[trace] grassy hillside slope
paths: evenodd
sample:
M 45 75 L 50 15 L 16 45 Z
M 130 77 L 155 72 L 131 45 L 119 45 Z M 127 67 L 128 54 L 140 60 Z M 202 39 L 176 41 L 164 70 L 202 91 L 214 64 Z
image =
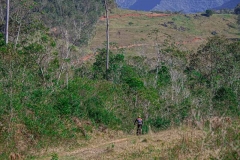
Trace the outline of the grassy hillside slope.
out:
M 156 56 L 156 45 L 159 45 L 160 49 L 164 44 L 162 43 L 166 40 L 167 42 L 177 44 L 180 50 L 192 50 L 196 51 L 201 44 L 205 44 L 208 38 L 213 36 L 215 33 L 220 36 L 224 36 L 228 38 L 240 38 L 238 28 L 236 24 L 236 20 L 237 16 L 230 14 L 215 14 L 210 17 L 203 16 L 200 14 L 167 14 L 169 15 L 145 12 L 124 10 L 114 9 L 110 16 L 110 41 L 117 44 L 117 46 L 121 48 L 125 48 L 127 53 L 131 55 Z M 104 41 L 106 41 L 105 36 L 105 19 L 101 18 L 99 21 L 95 32 L 96 34 L 93 39 L 90 43 L 90 48 L 104 47 L 103 46 Z

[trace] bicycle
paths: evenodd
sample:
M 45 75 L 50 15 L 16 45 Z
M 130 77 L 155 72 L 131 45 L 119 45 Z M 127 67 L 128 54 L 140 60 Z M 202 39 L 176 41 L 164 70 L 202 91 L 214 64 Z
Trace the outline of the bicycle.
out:
M 142 134 L 142 126 L 138 126 L 136 134 L 137 134 L 137 136 Z

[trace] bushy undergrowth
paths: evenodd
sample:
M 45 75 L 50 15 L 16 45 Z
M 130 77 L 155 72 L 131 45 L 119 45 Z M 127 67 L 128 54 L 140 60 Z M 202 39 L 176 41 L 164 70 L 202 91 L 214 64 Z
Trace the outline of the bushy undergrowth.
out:
M 240 48 L 239 42 L 229 42 L 218 37 L 212 39 L 196 53 L 187 56 L 191 58 L 186 61 L 186 53 L 173 48 L 162 49 L 163 58 L 155 67 L 147 62 L 150 61 L 143 57 L 133 57 L 126 61 L 123 53 L 110 53 L 110 68 L 106 74 L 104 70 L 105 60 L 105 50 L 101 49 L 96 57 L 96 61 L 93 65 L 69 69 L 69 61 L 64 61 L 55 54 L 57 50 L 53 44 L 54 40 L 40 38 L 40 43 L 35 42 L 17 47 L 11 44 L 5 45 L 1 34 L 0 41 L 0 82 L 0 123 L 1 143 L 6 145 L 0 152 L 7 152 L 9 147 L 13 150 L 19 150 L 18 145 L 19 140 L 16 135 L 20 130 L 23 141 L 29 143 L 27 148 L 22 149 L 22 153 L 32 146 L 36 147 L 48 140 L 71 140 L 77 138 L 81 131 L 71 118 L 76 117 L 81 120 L 91 121 L 93 126 L 104 125 L 109 128 L 123 130 L 127 132 L 132 132 L 134 119 L 140 114 L 145 121 L 143 131 L 147 134 L 150 125 L 153 130 L 165 129 L 172 125 L 179 125 L 187 118 L 199 121 L 212 116 L 228 116 L 239 117 L 239 74 L 240 68 L 239 64 Z M 21 123 L 22 127 L 18 128 Z M 60 69 L 65 67 L 65 70 Z
M 51 0 L 46 1 L 38 0 L 20 0 L 11 2 L 10 7 L 10 16 L 12 21 L 9 25 L 9 38 L 12 40 L 21 39 L 21 34 L 30 34 L 31 31 L 39 29 L 37 23 L 42 22 L 50 29 L 50 33 L 54 36 L 60 38 L 65 39 L 69 41 L 73 44 L 79 46 L 83 45 L 88 43 L 93 33 L 94 27 L 98 19 L 102 14 L 104 9 L 104 5 L 103 1 L 95 0 L 87 0 L 89 1 L 81 0 L 67 0 L 69 1 Z M 0 27 L 0 31 L 3 31 L 4 21 L 4 10 L 6 7 L 5 1 L 0 1 L 1 9 Z M 111 4 L 111 9 L 113 6 Z
M 182 136 L 181 141 L 180 141 L 167 150 L 166 153 L 169 153 L 163 158 L 170 159 L 177 159 L 181 157 L 180 159 L 210 159 L 237 160 L 239 156 L 239 152 L 238 152 L 240 136 L 239 135 L 239 121 L 232 121 L 230 125 L 229 122 L 227 122 L 221 121 L 221 125 L 214 129 L 205 131 L 206 135 L 200 138 L 198 137 L 195 139 L 187 134 Z

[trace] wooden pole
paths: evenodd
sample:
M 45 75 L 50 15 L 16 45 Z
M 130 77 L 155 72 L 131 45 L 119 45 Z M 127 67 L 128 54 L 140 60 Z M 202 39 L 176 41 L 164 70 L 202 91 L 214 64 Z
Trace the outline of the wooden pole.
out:
M 6 0 L 6 18 L 5 31 L 5 43 L 8 44 L 8 35 L 9 21 L 9 0 Z
M 106 36 L 107 42 L 106 51 L 107 49 L 106 58 L 106 78 L 108 78 L 107 74 L 109 73 L 107 73 L 109 69 L 109 22 L 108 7 L 107 0 L 105 0 L 105 5 L 106 19 Z

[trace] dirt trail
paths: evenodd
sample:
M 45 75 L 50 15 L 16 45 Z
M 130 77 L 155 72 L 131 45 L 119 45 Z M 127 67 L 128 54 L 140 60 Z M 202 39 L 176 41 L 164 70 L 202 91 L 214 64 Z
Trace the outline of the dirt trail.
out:
M 155 46 L 150 44 L 144 43 L 140 43 L 138 44 L 132 44 L 124 46 L 114 47 L 109 49 L 115 50 L 120 49 L 127 49 L 137 47 L 151 46 Z M 193 38 L 187 41 L 183 41 L 175 42 L 175 44 L 179 45 L 183 45 L 188 44 L 202 42 L 206 40 L 204 38 L 196 37 L 194 38 Z M 75 65 L 80 64 L 87 61 L 91 59 L 96 55 L 94 54 L 89 54 L 87 55 L 82 57 L 76 61 L 71 62 Z
M 171 16 L 171 14 L 167 14 L 153 13 L 142 14 L 136 13 L 131 13 L 133 14 L 129 14 L 117 15 L 112 15 L 108 17 L 111 19 L 121 18 L 130 17 L 139 17 L 143 16 L 152 17 L 160 17 L 167 16 Z M 107 17 L 104 16 L 100 17 L 100 20 L 105 20 L 106 18 Z
M 183 140 L 188 139 L 193 142 L 194 141 L 200 139 L 204 136 L 204 132 L 198 130 L 188 129 L 183 130 L 175 129 L 164 131 L 157 133 L 150 133 L 146 135 L 138 136 L 133 135 L 129 135 L 124 138 L 108 140 L 107 142 L 101 143 L 97 142 L 93 142 L 86 147 L 77 149 L 72 151 L 66 152 L 57 153 L 60 160 L 94 160 L 117 159 L 134 159 L 140 156 L 144 159 L 152 159 L 149 156 L 143 157 L 147 155 L 141 155 L 141 153 L 144 153 L 150 149 L 152 150 L 151 156 L 158 156 L 161 152 L 161 156 L 169 149 L 173 147 L 177 144 L 182 142 Z M 52 158 L 50 157 L 44 159 L 49 160 Z
M 98 150 L 100 150 L 98 149 L 102 147 L 101 146 L 109 145 L 110 144 L 114 144 L 123 143 L 129 140 L 129 138 L 122 138 L 124 139 L 119 139 L 103 143 L 96 145 L 90 146 L 92 147 L 84 148 L 70 152 L 64 154 L 64 156 L 79 155 L 77 154 L 86 153 L 88 152 L 89 153 L 96 153 L 94 154 L 98 153 L 93 151 Z

